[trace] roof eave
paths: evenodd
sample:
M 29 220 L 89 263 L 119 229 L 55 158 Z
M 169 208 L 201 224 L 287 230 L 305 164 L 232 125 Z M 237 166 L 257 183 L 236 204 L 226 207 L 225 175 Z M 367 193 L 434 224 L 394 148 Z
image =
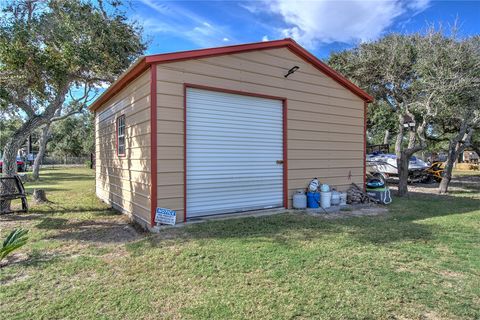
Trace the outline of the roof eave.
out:
M 131 82 L 138 76 L 146 70 L 147 70 L 149 66 L 146 62 L 146 56 L 141 56 L 116 80 L 88 107 L 90 111 L 94 112 L 118 92 L 125 87 Z
M 373 102 L 373 97 L 331 68 L 302 47 L 292 39 L 288 38 L 286 39 L 228 46 L 170 53 L 160 54 L 141 57 L 128 69 L 101 95 L 88 107 L 92 111 L 96 110 L 132 81 L 139 75 L 149 68 L 153 64 L 176 62 L 184 60 L 204 58 L 208 57 L 238 53 L 252 51 L 285 47 L 294 53 L 299 56 L 322 72 L 326 74 L 343 86 L 368 103 Z

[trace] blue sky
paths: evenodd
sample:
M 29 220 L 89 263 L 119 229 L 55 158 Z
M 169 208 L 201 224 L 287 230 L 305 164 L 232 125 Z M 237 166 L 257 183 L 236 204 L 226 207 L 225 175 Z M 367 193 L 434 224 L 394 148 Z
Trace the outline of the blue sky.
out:
M 393 0 L 389 1 L 375 0 L 356 1 L 352 0 L 303 1 L 283 0 L 231 1 L 179 1 L 137 0 L 130 3 L 129 16 L 143 25 L 146 37 L 149 41 L 148 54 L 178 51 L 292 37 L 314 54 L 321 58 L 327 58 L 330 52 L 351 47 L 360 42 L 374 40 L 391 31 L 409 33 L 424 30 L 428 23 L 442 23 L 446 29 L 458 19 L 462 36 L 480 34 L 480 1 Z

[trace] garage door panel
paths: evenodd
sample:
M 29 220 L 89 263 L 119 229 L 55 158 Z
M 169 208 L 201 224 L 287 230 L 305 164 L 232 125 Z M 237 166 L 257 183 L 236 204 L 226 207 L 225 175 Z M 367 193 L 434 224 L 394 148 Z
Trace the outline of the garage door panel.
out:
M 200 216 L 282 206 L 283 198 L 283 165 L 276 162 L 283 159 L 283 122 L 282 101 L 267 99 L 188 88 L 187 95 L 187 218 Z

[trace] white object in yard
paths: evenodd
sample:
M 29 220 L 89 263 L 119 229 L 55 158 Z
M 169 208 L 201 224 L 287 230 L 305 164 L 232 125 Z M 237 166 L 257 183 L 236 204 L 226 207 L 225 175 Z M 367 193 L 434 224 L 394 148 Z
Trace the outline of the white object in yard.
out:
M 187 88 L 186 95 L 186 218 L 191 218 L 203 216 L 269 208 L 283 207 L 283 101 L 193 88 Z
M 332 191 L 331 194 L 332 192 L 331 200 L 331 204 L 332 206 L 336 206 L 340 204 L 340 193 L 337 191 Z
M 383 173 L 394 175 L 398 175 L 397 160 L 397 156 L 394 154 L 368 154 L 366 160 L 368 165 L 377 171 Z M 414 156 L 412 156 L 409 161 L 409 172 L 418 171 L 422 171 L 428 168 L 430 166 L 422 160 Z
M 293 208 L 296 209 L 305 209 L 307 206 L 307 198 L 304 191 L 302 190 L 297 190 L 293 196 Z
M 340 192 L 340 205 L 342 206 L 346 206 L 347 204 L 347 193 L 345 192 Z
M 308 188 L 310 192 L 316 192 L 318 190 L 319 182 L 317 178 L 313 178 L 309 184 Z
M 331 205 L 332 192 L 321 192 L 320 203 L 321 207 L 325 209 L 330 207 Z
M 168 209 L 164 208 L 156 208 L 155 222 L 160 224 L 175 225 L 176 221 L 176 212 L 173 210 Z

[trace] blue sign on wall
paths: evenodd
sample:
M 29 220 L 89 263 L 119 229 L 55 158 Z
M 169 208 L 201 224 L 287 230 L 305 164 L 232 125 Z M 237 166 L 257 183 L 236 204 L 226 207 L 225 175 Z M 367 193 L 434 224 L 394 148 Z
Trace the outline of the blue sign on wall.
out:
M 176 219 L 176 212 L 173 210 L 168 209 L 164 208 L 156 208 L 156 212 L 155 221 L 157 223 L 171 225 L 175 225 Z

